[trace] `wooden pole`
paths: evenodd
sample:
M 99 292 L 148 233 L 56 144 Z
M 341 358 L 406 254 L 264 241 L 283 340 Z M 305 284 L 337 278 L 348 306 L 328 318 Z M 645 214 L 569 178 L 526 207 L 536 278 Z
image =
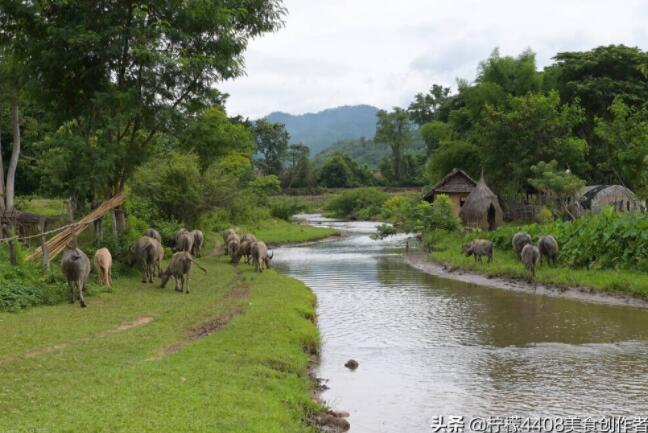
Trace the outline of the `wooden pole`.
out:
M 49 251 L 45 234 L 47 227 L 47 221 L 45 218 L 41 218 L 39 225 L 39 229 L 41 234 L 41 239 L 42 259 L 43 267 L 46 272 L 50 272 Z

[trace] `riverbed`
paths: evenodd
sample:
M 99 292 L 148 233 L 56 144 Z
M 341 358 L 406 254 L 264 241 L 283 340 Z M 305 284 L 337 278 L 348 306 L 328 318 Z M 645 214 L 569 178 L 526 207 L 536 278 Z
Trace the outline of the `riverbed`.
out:
M 320 396 L 330 407 L 350 412 L 351 433 L 406 432 L 429 432 L 435 416 L 563 416 L 646 415 L 648 409 L 648 310 L 629 306 L 612 305 L 492 288 L 431 276 L 409 265 L 403 257 L 404 235 L 376 242 L 368 236 L 375 231 L 376 223 L 335 221 L 316 215 L 305 215 L 309 223 L 345 230 L 346 236 L 312 244 L 278 249 L 273 262 L 277 270 L 300 279 L 314 291 L 318 299 L 318 323 L 322 338 L 322 356 L 316 375 L 326 380 L 329 388 Z M 349 358 L 359 361 L 358 370 L 351 371 L 343 366 Z

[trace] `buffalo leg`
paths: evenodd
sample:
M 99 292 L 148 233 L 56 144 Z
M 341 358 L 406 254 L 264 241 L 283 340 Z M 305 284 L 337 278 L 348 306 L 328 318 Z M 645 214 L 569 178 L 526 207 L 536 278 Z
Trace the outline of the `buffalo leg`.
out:
M 79 295 L 80 305 L 83 308 L 87 307 L 86 306 L 86 305 L 83 294 L 84 288 L 85 285 L 83 280 L 79 280 L 77 283 Z

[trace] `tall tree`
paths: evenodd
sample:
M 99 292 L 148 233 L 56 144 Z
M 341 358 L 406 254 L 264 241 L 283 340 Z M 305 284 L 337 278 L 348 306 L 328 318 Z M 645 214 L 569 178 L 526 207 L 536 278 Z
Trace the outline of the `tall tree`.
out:
M 413 124 L 407 111 L 401 108 L 395 107 L 391 113 L 384 110 L 380 110 L 377 115 L 377 126 L 375 142 L 389 145 L 392 152 L 392 160 L 394 177 L 398 185 L 403 180 L 402 171 L 403 153 L 412 144 L 413 130 Z
M 479 125 L 478 134 L 484 168 L 495 186 L 512 191 L 519 191 L 528 187 L 528 180 L 532 175 L 530 167 L 542 161 L 558 160 L 562 166 L 569 167 L 577 174 L 584 171 L 585 156 L 587 151 L 587 142 L 574 136 L 574 129 L 583 119 L 582 109 L 574 104 L 561 105 L 558 92 L 552 92 L 547 95 L 537 94 L 511 98 L 509 104 L 510 108 L 504 109 L 487 106 L 485 113 Z
M 255 138 L 257 151 L 263 156 L 263 160 L 261 161 L 261 165 L 266 174 L 273 175 L 280 175 L 283 168 L 282 162 L 285 158 L 288 148 L 288 144 L 290 137 L 283 123 L 272 123 L 262 119 L 256 121 L 253 130 Z
M 437 113 L 442 104 L 449 98 L 450 88 L 442 86 L 434 83 L 432 87 L 428 93 L 419 93 L 415 95 L 415 100 L 408 106 L 408 111 L 412 120 L 419 125 L 422 125 L 438 118 Z
M 597 169 L 607 174 L 610 183 L 620 183 L 633 189 L 643 197 L 648 197 L 648 106 L 640 109 L 633 109 L 624 103 L 621 97 L 617 97 L 613 102 L 610 108 L 612 118 L 608 120 L 597 118 L 595 132 L 607 157 L 604 161 L 598 164 Z
M 250 39 L 280 28 L 285 11 L 280 0 L 235 0 L 223 2 L 150 0 L 139 2 L 72 0 L 54 0 L 46 2 L 19 2 L 11 0 L 0 0 L 0 25 L 5 33 L 16 35 L 10 42 L 12 51 L 25 66 L 25 74 L 30 80 L 30 88 L 47 109 L 55 125 L 67 124 L 65 135 L 75 134 L 89 148 L 93 148 L 105 161 L 106 170 L 94 172 L 95 179 L 108 194 L 121 190 L 135 168 L 149 156 L 158 134 L 172 128 L 178 117 L 220 102 L 223 97 L 213 87 L 219 82 L 243 74 L 243 53 Z
M 224 111 L 217 107 L 210 107 L 202 112 L 190 122 L 186 132 L 186 136 L 179 140 L 184 149 L 196 153 L 199 157 L 199 161 L 202 171 L 206 170 L 213 162 L 231 152 L 239 152 L 252 156 L 254 149 L 254 142 L 252 132 L 245 124 L 229 119 Z

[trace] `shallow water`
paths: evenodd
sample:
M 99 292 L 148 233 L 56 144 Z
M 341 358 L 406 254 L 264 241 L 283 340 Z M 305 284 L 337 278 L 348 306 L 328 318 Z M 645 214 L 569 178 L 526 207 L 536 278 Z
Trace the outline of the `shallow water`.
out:
M 350 231 L 350 236 L 305 246 L 280 248 L 273 262 L 276 269 L 304 281 L 317 294 L 319 326 L 323 342 L 321 363 L 317 375 L 328 380 L 329 389 L 321 395 L 330 407 L 350 411 L 351 433 L 402 432 L 430 432 L 433 417 L 454 415 L 475 416 L 561 416 L 646 415 L 648 411 L 648 309 L 607 305 L 482 287 L 431 276 L 409 266 L 402 257 L 404 236 L 377 241 L 368 238 L 377 224 L 365 222 L 337 222 L 317 216 L 305 216 L 310 222 Z M 352 357 L 361 364 L 354 373 L 346 369 L 343 364 Z

